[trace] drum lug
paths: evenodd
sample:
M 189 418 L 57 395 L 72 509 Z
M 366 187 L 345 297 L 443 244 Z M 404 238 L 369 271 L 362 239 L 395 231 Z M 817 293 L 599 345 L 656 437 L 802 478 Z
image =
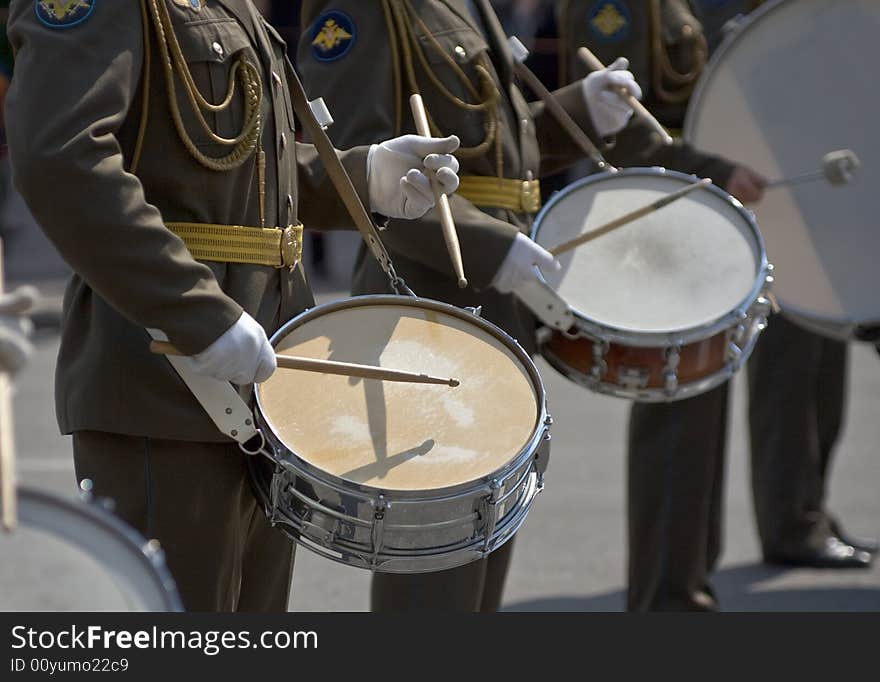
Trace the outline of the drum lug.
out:
M 482 306 L 474 306 L 472 307 L 465 307 L 465 310 L 476 317 L 481 317 L 482 311 Z
M 498 505 L 498 500 L 501 494 L 502 486 L 498 479 L 494 479 L 489 483 L 490 494 L 482 499 L 480 514 L 485 519 L 483 552 L 488 553 L 497 523 Z
M 384 529 L 386 513 L 390 506 L 384 495 L 379 495 L 378 499 L 373 503 L 374 509 L 374 522 L 371 531 L 371 538 L 373 550 L 373 565 L 376 565 L 379 553 L 381 552 L 384 542 Z
M 543 477 L 549 465 L 550 445 L 552 438 L 550 431 L 553 421 L 553 417 L 548 414 L 543 425 L 545 426 L 541 441 L 537 449 L 534 460 L 535 464 L 535 470 L 539 478 L 539 485 L 543 486 Z
M 762 295 L 757 299 L 751 313 L 757 318 L 765 320 L 768 318 L 773 308 L 772 303 L 767 296 Z
M 650 378 L 650 370 L 646 368 L 620 366 L 618 370 L 618 381 L 624 388 L 631 389 L 646 389 Z
M 736 343 L 730 342 L 727 347 L 727 362 L 737 368 L 741 361 L 742 355 L 742 350 Z
M 602 381 L 608 371 L 608 367 L 605 358 L 609 348 L 609 343 L 606 341 L 594 341 L 592 348 L 592 366 L 590 371 L 591 377 L 594 381 L 598 383 Z
M 268 507 L 265 511 L 270 525 L 275 526 L 278 518 L 278 510 L 281 506 L 282 497 L 286 492 L 288 485 L 281 474 L 284 468 L 278 463 L 276 463 L 268 498 Z
M 663 371 L 664 391 L 666 395 L 671 397 L 677 392 L 679 384 L 677 373 L 680 364 L 681 344 L 676 344 L 665 349 L 666 364 Z

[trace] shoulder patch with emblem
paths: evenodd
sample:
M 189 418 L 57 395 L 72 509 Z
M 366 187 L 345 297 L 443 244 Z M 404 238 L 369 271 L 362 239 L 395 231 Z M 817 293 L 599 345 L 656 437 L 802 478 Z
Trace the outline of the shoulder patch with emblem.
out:
M 630 11 L 626 4 L 620 0 L 599 0 L 588 15 L 588 24 L 591 31 L 600 41 L 608 43 L 615 42 L 625 39 L 629 34 L 632 21 Z
M 205 4 L 205 0 L 172 0 L 177 5 L 198 12 L 203 8 Z
M 326 62 L 334 61 L 343 57 L 349 52 L 356 40 L 356 28 L 354 22 L 344 13 L 337 11 L 328 11 L 321 15 L 313 24 L 308 34 L 312 54 L 316 60 Z
M 36 15 L 41 22 L 48 27 L 57 29 L 68 28 L 78 25 L 86 21 L 91 15 L 97 3 L 97 0 L 35 0 L 35 9 Z

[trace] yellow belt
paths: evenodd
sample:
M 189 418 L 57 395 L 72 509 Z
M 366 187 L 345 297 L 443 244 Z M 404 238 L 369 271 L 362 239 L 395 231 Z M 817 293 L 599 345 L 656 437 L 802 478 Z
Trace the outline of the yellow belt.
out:
M 286 228 L 263 228 L 197 223 L 167 223 L 166 227 L 182 239 L 193 257 L 198 260 L 253 264 L 271 266 L 276 268 L 287 267 L 293 268 L 302 258 L 303 225 L 293 225 Z
M 475 176 L 460 176 L 460 183 L 457 193 L 478 207 L 507 209 L 518 213 L 535 214 L 541 209 L 541 201 L 540 182 L 536 180 L 527 181 L 511 179 L 500 179 L 495 177 Z

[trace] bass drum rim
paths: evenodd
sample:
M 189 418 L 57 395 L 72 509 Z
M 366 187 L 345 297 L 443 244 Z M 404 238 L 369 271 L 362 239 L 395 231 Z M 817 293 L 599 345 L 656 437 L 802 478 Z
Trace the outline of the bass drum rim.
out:
M 659 332 L 640 332 L 616 328 L 588 317 L 574 307 L 570 306 L 576 320 L 576 327 L 600 339 L 635 347 L 661 347 L 671 345 L 686 345 L 704 340 L 736 325 L 766 288 L 766 280 L 772 271 L 763 239 L 753 214 L 736 199 L 712 183 L 703 190 L 711 192 L 734 208 L 743 219 L 754 239 L 760 258 L 756 266 L 755 283 L 750 291 L 734 309 L 722 315 L 712 322 L 689 328 Z M 615 177 L 642 176 L 652 176 L 669 177 L 693 182 L 697 176 L 655 166 L 651 167 L 631 167 L 612 172 L 595 173 L 571 183 L 551 197 L 536 217 L 530 233 L 531 238 L 538 243 L 541 226 L 548 212 L 558 203 L 570 194 L 584 187 Z
M 19 526 L 45 532 L 64 543 L 75 547 L 100 564 L 107 572 L 128 603 L 140 607 L 132 610 L 151 612 L 183 612 L 184 608 L 158 542 L 154 540 L 148 541 L 123 521 L 101 507 L 101 502 L 88 499 L 81 502 L 64 498 L 55 494 L 21 485 L 17 490 Z
M 345 298 L 319 305 L 302 312 L 280 327 L 269 339 L 273 347 L 293 329 L 312 319 L 328 313 L 356 306 L 387 305 L 402 305 L 420 309 L 432 309 L 472 323 L 499 340 L 516 356 L 531 381 L 537 403 L 537 417 L 530 436 L 520 449 L 505 465 L 482 477 L 452 486 L 413 490 L 387 489 L 358 483 L 331 474 L 304 459 L 286 445 L 283 440 L 274 430 L 263 409 L 259 390 L 255 390 L 256 418 L 274 454 L 280 449 L 309 475 L 334 488 L 374 498 L 380 495 L 391 495 L 398 499 L 413 500 L 436 500 L 460 496 L 484 487 L 491 481 L 518 469 L 537 452 L 549 419 L 545 389 L 536 365 L 516 340 L 497 326 L 475 314 L 446 303 L 425 298 L 388 294 L 375 294 Z

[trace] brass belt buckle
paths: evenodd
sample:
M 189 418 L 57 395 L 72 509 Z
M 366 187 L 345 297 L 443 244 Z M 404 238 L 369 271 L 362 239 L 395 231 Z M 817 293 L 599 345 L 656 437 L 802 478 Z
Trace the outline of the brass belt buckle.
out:
M 527 180 L 522 182 L 521 191 L 521 201 L 523 213 L 534 214 L 538 212 L 541 206 L 540 186 L 537 180 Z
M 281 255 L 282 267 L 288 267 L 290 271 L 293 271 L 302 258 L 303 242 L 303 225 L 290 225 L 282 230 L 281 241 Z

